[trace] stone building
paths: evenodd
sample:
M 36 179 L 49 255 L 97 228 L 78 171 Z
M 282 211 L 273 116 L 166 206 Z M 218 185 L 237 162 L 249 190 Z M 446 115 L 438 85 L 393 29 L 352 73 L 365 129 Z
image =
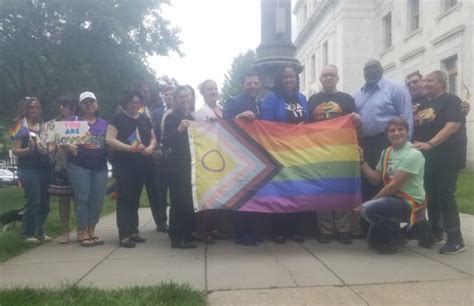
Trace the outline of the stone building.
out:
M 339 68 L 340 78 L 339 89 L 351 93 L 358 89 L 364 83 L 362 70 L 364 63 L 371 58 L 378 58 L 384 67 L 386 77 L 402 82 L 407 74 L 416 71 L 427 73 L 436 69 L 446 70 L 449 76 L 449 91 L 465 99 L 472 93 L 471 101 L 473 110 L 467 118 L 468 140 L 468 166 L 474 169 L 474 27 L 474 0 L 296 0 L 293 12 L 296 18 L 296 58 L 302 63 L 301 87 L 304 94 L 309 95 L 319 90 L 319 73 L 325 64 L 336 64 Z

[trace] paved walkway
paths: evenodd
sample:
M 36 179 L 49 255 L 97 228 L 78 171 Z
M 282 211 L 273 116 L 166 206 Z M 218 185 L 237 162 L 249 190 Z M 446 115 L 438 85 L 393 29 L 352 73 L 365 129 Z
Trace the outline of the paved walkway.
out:
M 114 214 L 103 218 L 98 227 L 98 233 L 107 243 L 103 246 L 84 248 L 74 243 L 60 245 L 55 242 L 35 248 L 0 265 L 0 287 L 24 286 L 47 287 L 76 283 L 85 286 L 95 286 L 103 288 L 112 288 L 135 285 L 153 285 L 168 281 L 188 283 L 194 288 L 206 293 L 209 305 L 273 304 L 300 305 L 327 304 L 356 304 L 367 305 L 390 304 L 455 304 L 474 305 L 474 216 L 463 215 L 461 220 L 464 237 L 469 249 L 463 253 L 453 256 L 439 255 L 436 249 L 422 249 L 413 244 L 396 255 L 382 256 L 369 251 L 362 240 L 348 246 L 333 242 L 328 245 L 322 245 L 312 238 L 301 244 L 292 242 L 285 245 L 276 245 L 270 242 L 266 242 L 257 247 L 236 246 L 228 240 L 209 246 L 200 245 L 197 249 L 189 250 L 170 249 L 168 235 L 155 232 L 149 209 L 141 209 L 142 232 L 148 241 L 132 250 L 118 247 Z

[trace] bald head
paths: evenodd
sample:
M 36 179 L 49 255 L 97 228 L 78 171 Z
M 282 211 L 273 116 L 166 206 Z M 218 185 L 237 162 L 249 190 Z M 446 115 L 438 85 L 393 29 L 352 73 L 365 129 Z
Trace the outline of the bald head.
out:
M 339 80 L 338 71 L 337 67 L 334 65 L 329 65 L 324 67 L 321 73 L 320 77 L 320 81 L 323 88 L 324 92 L 330 93 L 336 91 L 336 87 Z
M 383 73 L 383 69 L 381 64 L 379 60 L 374 59 L 370 59 L 364 66 L 364 77 L 366 81 L 366 83 L 370 84 L 374 84 L 378 82 L 382 77 Z

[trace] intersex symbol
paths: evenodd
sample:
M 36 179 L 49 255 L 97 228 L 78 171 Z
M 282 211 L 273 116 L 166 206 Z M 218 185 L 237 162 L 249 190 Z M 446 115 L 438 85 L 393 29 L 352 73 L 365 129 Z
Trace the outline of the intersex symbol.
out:
M 225 168 L 225 161 L 221 153 L 214 149 L 207 152 L 203 155 L 201 159 L 201 163 L 204 168 L 209 171 L 216 172 L 222 172 Z

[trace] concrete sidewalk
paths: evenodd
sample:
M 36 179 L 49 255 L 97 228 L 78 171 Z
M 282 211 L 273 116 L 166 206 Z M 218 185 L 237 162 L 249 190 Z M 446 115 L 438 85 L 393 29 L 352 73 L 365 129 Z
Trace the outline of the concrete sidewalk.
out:
M 395 255 L 378 255 L 368 250 L 364 241 L 355 241 L 353 245 L 342 245 L 336 242 L 323 246 L 313 239 L 309 239 L 303 244 L 292 242 L 282 245 L 266 242 L 257 247 L 238 246 L 229 241 L 219 241 L 216 245 L 202 246 L 192 250 L 171 249 L 168 235 L 156 232 L 149 209 L 140 209 L 140 216 L 143 235 L 149 240 L 144 244 L 140 244 L 134 249 L 125 249 L 118 246 L 114 214 L 101 219 L 97 232 L 106 242 L 104 246 L 85 248 L 75 243 L 60 245 L 55 242 L 35 248 L 0 265 L 0 287 L 26 286 L 37 287 L 52 287 L 64 284 L 75 284 L 105 288 L 114 288 L 135 285 L 154 285 L 169 281 L 190 284 L 193 288 L 205 292 L 211 305 L 279 304 L 286 305 L 347 304 L 376 305 L 383 304 L 474 304 L 474 216 L 463 215 L 461 220 L 464 237 L 468 249 L 463 253 L 451 256 L 437 254 L 437 247 L 429 250 L 419 248 L 415 243 Z

